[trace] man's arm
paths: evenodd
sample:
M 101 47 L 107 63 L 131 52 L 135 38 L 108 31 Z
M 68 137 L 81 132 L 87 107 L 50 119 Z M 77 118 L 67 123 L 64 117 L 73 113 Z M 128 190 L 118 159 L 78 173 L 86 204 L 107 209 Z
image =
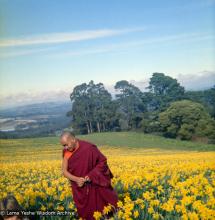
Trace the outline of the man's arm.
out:
M 84 185 L 85 179 L 81 177 L 76 177 L 78 176 L 72 175 L 72 174 L 68 172 L 68 158 L 64 157 L 62 163 L 62 172 L 65 177 L 72 181 L 76 182 L 79 187 L 82 187 Z
M 111 183 L 112 174 L 107 164 L 107 160 L 106 158 L 99 150 L 95 145 L 92 149 L 92 154 L 93 160 L 95 160 L 97 161 L 96 165 L 85 177 L 85 181 L 91 182 L 101 186 L 109 186 Z

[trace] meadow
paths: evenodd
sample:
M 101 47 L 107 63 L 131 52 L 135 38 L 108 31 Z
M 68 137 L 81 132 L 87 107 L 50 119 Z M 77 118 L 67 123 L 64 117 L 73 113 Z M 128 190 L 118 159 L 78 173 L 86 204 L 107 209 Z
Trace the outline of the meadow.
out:
M 198 143 L 167 139 L 156 136 L 129 132 L 121 132 L 119 133 L 103 133 L 84 136 L 80 136 L 80 139 L 85 139 L 96 143 L 101 151 L 107 156 L 109 165 L 114 175 L 112 182 L 114 187 L 118 193 L 120 200 L 118 204 L 119 208 L 112 219 L 140 219 L 215 219 L 215 145 L 210 145 Z M 68 180 L 63 177 L 61 171 L 61 165 L 62 149 L 58 142 L 58 138 L 52 137 L 45 138 L 24 139 L 8 140 L 0 140 L 0 156 L 1 168 L 0 173 L 1 177 L 0 184 L 0 199 L 11 193 L 15 196 L 24 209 L 29 210 L 40 210 L 44 211 L 49 210 L 68 210 L 73 214 L 69 217 L 61 217 L 61 219 L 77 219 L 76 209 L 72 200 L 71 191 Z M 103 213 L 95 212 L 95 219 L 105 219 L 110 209 L 109 205 L 103 209 Z M 44 219 L 57 219 L 60 217 L 44 217 Z

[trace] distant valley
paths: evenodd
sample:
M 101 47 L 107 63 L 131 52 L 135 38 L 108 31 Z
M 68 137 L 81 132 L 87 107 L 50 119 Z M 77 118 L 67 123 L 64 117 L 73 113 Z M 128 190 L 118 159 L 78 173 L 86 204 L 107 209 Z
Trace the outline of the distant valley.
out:
M 71 103 L 61 102 L 48 102 L 44 103 L 40 103 L 22 106 L 6 109 L 4 110 L 0 110 L 0 136 L 3 138 L 12 138 L 33 137 L 55 135 L 63 129 L 70 126 L 71 118 L 66 116 L 67 112 L 70 111 L 72 106 Z

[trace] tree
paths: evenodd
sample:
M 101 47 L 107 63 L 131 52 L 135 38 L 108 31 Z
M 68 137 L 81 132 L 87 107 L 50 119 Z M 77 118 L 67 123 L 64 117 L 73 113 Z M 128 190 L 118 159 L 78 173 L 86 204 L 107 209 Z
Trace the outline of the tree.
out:
M 70 94 L 70 98 L 72 102 L 72 110 L 66 114 L 69 116 L 72 116 L 72 125 L 75 130 L 77 130 L 78 133 L 91 133 L 92 131 L 91 121 L 92 119 L 92 114 L 90 110 L 90 99 L 88 93 L 88 86 L 86 83 L 82 83 L 84 84 L 79 85 L 74 88 L 72 93 Z
M 209 112 L 214 119 L 215 119 L 215 84 L 211 89 L 204 91 L 205 101 L 206 105 L 208 106 Z
M 181 100 L 184 96 L 184 87 L 180 86 L 176 79 L 173 78 L 165 75 L 162 73 L 153 73 L 152 78 L 151 76 L 148 88 L 151 94 L 146 93 L 147 96 L 151 96 L 149 101 L 148 104 L 148 108 L 150 108 L 154 110 L 164 110 L 170 103 L 174 101 Z
M 212 117 L 215 118 L 215 85 L 210 89 L 202 91 L 189 91 L 185 93 L 185 97 L 190 100 L 203 104 Z
M 71 93 L 70 98 L 73 104 L 72 111 L 68 112 L 68 116 L 72 116 L 72 125 L 75 130 L 79 133 L 91 133 L 95 131 L 95 130 L 99 132 L 107 130 L 107 125 L 109 121 L 111 121 L 110 115 L 113 113 L 113 108 L 111 108 L 112 104 L 112 98 L 110 94 L 104 87 L 103 83 L 94 84 L 94 82 L 90 80 L 89 84 L 84 83 L 75 87 Z
M 98 132 L 105 131 L 107 128 L 107 124 L 110 119 L 111 108 L 112 102 L 112 98 L 110 93 L 105 89 L 103 84 L 102 83 L 94 84 L 93 81 L 90 81 L 89 85 L 89 89 L 88 91 L 92 106 L 93 106 L 93 122 L 96 123 L 96 127 Z
M 178 83 L 176 79 L 174 79 L 171 77 L 167 76 L 162 73 L 153 73 L 153 76 L 150 78 L 149 87 L 148 87 L 152 93 L 159 96 L 162 95 L 166 95 L 174 97 L 180 97 L 184 95 L 184 88 Z
M 215 132 L 215 122 L 210 116 L 205 109 L 201 104 L 186 100 L 181 100 L 183 101 L 178 101 L 171 104 L 169 108 L 165 111 L 159 114 L 159 121 L 163 129 L 164 135 L 168 137 L 172 137 L 173 138 L 178 137 L 185 140 L 189 140 L 196 135 L 198 136 L 207 137 L 213 139 Z
M 150 79 L 149 86 L 147 87 L 149 90 L 148 92 L 144 92 L 142 96 L 142 101 L 145 108 L 144 107 L 145 110 L 142 116 L 141 127 L 141 128 L 144 132 L 149 133 L 156 132 L 156 133 L 161 131 L 161 128 L 160 123 L 158 119 L 159 117 L 159 113 L 165 110 L 170 104 L 172 102 L 183 99 L 184 93 L 184 89 L 177 81 L 177 80 L 165 75 L 162 73 L 153 73 L 152 77 Z
M 114 88 L 115 88 L 117 92 L 116 97 L 116 101 L 118 105 L 117 112 L 117 116 L 119 124 L 122 130 L 127 130 L 133 128 L 137 128 L 142 118 L 141 119 L 141 114 L 144 110 L 144 106 L 141 97 L 142 97 L 142 93 L 139 88 L 131 84 L 127 81 L 125 80 L 121 80 L 116 83 Z

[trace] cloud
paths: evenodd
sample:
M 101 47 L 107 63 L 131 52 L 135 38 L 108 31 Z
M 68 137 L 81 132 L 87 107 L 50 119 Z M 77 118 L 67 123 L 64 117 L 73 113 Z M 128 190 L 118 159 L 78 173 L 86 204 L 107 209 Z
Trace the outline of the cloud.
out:
M 10 39 L 0 39 L 0 47 L 8 47 L 23 46 L 31 45 L 52 44 L 56 44 L 70 42 L 80 41 L 93 39 L 105 37 L 109 37 L 119 35 L 125 34 L 131 32 L 142 31 L 145 29 L 141 28 L 135 28 L 131 29 L 117 29 L 119 30 L 111 29 L 90 30 L 79 31 L 77 32 L 61 33 L 41 34 L 41 35 L 25 37 Z
M 138 81 L 134 80 L 130 80 L 129 82 L 137 87 L 142 91 L 144 92 L 148 90 L 146 89 L 149 85 L 149 80 L 151 79 L 147 78 L 149 79 L 146 79 Z
M 7 58 L 19 56 L 24 56 L 34 54 L 46 52 L 52 50 L 56 49 L 53 47 L 54 48 L 49 48 L 33 49 L 28 49 L 15 51 L 7 52 L 8 51 L 4 52 L 1 52 L 0 54 L 0 58 Z
M 52 55 L 50 55 L 54 57 L 69 56 L 81 56 L 91 54 L 98 54 L 110 52 L 115 50 L 116 48 L 117 50 L 117 47 L 105 46 L 106 47 L 91 49 L 72 51 L 67 51 L 65 52 Z
M 177 80 L 180 84 L 180 85 L 184 87 L 186 91 L 195 91 L 204 90 L 212 88 L 215 84 L 215 71 L 201 71 L 201 72 L 185 74 L 174 74 L 174 76 L 169 75 L 171 77 L 177 79 Z M 149 90 L 145 89 L 149 86 L 149 82 L 151 77 L 152 77 L 152 73 L 151 75 L 146 75 L 148 76 L 143 79 L 139 80 L 128 80 L 129 82 L 137 87 L 142 91 L 145 92 Z M 105 86 L 110 93 L 115 94 L 114 85 L 107 85 L 109 86 Z M 168 75 L 168 74 L 165 73 L 165 75 Z
M 190 91 L 191 90 L 193 91 L 204 90 L 212 88 L 215 84 L 215 71 L 201 71 L 201 72 L 185 74 L 174 74 L 174 76 L 168 75 L 171 77 L 177 79 L 177 80 L 180 84 L 180 85 L 184 87 L 186 91 Z M 148 90 L 145 88 L 148 87 L 151 75 L 149 78 L 140 80 L 130 80 L 130 83 L 136 86 L 142 90 L 140 91 L 144 91 Z M 167 75 L 169 74 L 164 74 Z
M 33 54 L 42 53 L 47 51 L 47 52 L 51 51 L 51 53 L 47 54 L 46 55 L 50 57 L 62 57 L 69 56 L 73 57 L 89 55 L 94 54 L 100 54 L 114 52 L 120 52 L 125 50 L 129 48 L 140 47 L 146 45 L 153 44 L 160 44 L 165 43 L 163 44 L 174 43 L 181 43 L 185 42 L 204 41 L 211 40 L 215 39 L 215 38 L 214 34 L 210 33 L 183 33 L 183 34 L 163 36 L 162 37 L 143 39 L 144 40 L 129 41 L 127 42 L 102 45 L 98 47 L 96 47 L 85 49 L 74 50 L 60 51 L 59 48 L 55 47 L 44 48 L 38 49 L 21 49 L 18 51 L 7 52 L 7 50 L 4 54 L 3 51 L 0 55 L 0 58 L 8 58 L 18 56 L 23 56 Z M 117 31 L 121 33 L 124 32 L 143 30 L 144 29 L 123 29 L 125 30 Z
M 103 45 L 98 48 L 92 48 L 79 50 L 73 51 L 75 50 L 70 50 L 52 55 L 51 56 L 61 57 L 62 56 L 83 56 L 91 54 L 98 54 L 111 52 L 118 51 L 118 52 L 128 48 L 137 47 L 151 44 L 162 43 L 177 43 L 198 41 L 211 40 L 215 39 L 215 38 L 214 34 L 210 33 L 184 33 L 182 34 L 174 35 L 162 36 L 164 37 L 151 38 L 140 40 L 132 41 L 121 43 L 113 44 Z
M 5 96 L 1 96 L 0 98 L 0 102 L 1 108 L 6 108 L 24 105 L 37 103 L 48 102 L 70 102 L 69 94 L 70 96 L 71 91 L 67 90 L 56 90 L 54 91 L 34 92 L 27 92 L 19 93 L 15 95 L 13 94 Z
M 215 85 L 215 71 L 204 71 L 200 72 L 192 74 L 180 74 L 176 77 L 182 86 L 184 86 L 186 90 L 203 90 L 211 88 Z

